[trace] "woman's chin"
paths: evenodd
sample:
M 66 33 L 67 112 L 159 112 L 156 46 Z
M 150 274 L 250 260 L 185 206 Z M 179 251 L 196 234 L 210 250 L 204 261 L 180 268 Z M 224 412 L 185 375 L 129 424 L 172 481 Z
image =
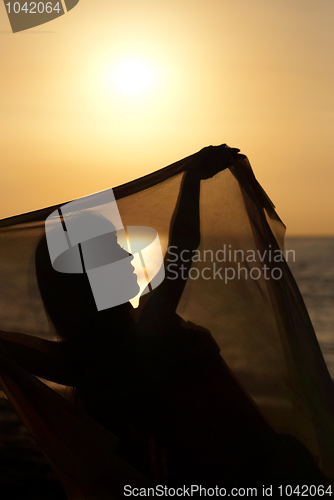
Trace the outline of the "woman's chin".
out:
M 130 299 L 134 298 L 140 291 L 140 288 L 138 284 L 137 279 L 136 279 L 132 290 Z

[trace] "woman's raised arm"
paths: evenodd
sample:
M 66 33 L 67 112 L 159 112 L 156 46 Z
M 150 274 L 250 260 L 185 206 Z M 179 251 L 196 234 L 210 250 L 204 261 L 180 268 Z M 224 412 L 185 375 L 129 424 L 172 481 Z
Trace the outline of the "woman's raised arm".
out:
M 164 262 L 165 268 L 165 278 L 163 282 L 152 294 L 145 305 L 140 319 L 148 320 L 156 317 L 157 319 L 175 312 L 185 286 L 192 263 L 189 255 L 198 248 L 201 239 L 200 230 L 200 186 L 201 180 L 210 178 L 219 172 L 231 166 L 240 151 L 223 145 L 214 147 L 210 146 L 201 150 L 198 154 L 193 156 L 183 177 L 177 202 L 171 222 L 168 247 Z

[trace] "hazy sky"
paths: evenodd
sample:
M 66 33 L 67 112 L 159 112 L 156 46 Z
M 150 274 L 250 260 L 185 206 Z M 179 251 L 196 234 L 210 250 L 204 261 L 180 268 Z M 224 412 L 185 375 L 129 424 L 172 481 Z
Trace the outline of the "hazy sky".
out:
M 288 234 L 334 234 L 334 149 L 332 145 L 334 137 L 334 1 L 330 0 L 148 0 L 137 1 L 80 0 L 79 4 L 67 14 L 51 22 L 28 31 L 12 34 L 4 5 L 0 3 L 0 106 L 1 218 L 68 200 L 123 183 L 163 167 L 208 145 L 225 143 L 241 149 L 249 158 L 258 179 L 276 205 L 279 214 L 288 227 Z M 115 84 L 115 73 L 131 57 L 146 70 L 150 85 L 140 93 L 126 94 L 126 82 Z

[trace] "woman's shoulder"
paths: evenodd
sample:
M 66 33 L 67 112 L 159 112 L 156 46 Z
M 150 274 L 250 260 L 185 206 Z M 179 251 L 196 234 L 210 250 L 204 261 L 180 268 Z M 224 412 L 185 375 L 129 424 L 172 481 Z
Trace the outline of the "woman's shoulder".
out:
M 220 349 L 209 330 L 190 321 L 186 321 L 175 313 L 162 321 L 158 321 L 155 317 L 151 321 L 139 322 L 136 326 L 136 333 L 138 340 L 144 344 L 151 344 L 166 350 L 181 354 L 187 357 L 194 357 L 216 356 L 220 354 Z

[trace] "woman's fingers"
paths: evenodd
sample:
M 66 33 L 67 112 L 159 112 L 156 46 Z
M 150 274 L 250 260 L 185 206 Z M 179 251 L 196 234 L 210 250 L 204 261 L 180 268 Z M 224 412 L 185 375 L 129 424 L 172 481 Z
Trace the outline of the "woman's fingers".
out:
M 194 157 L 189 165 L 188 171 L 191 171 L 195 175 L 202 179 L 207 179 L 214 176 L 221 171 L 232 166 L 235 159 L 245 159 L 244 155 L 240 154 L 240 149 L 236 148 L 230 148 L 225 144 L 217 146 L 209 146 L 204 148 Z

